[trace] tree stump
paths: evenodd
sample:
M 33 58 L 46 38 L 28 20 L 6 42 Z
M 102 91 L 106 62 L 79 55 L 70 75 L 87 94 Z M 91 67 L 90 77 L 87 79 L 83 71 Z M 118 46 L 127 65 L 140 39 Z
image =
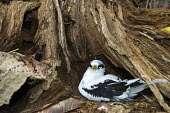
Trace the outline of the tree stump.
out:
M 18 112 L 24 111 L 25 112 L 32 112 L 44 105 L 55 100 L 65 99 L 70 96 L 70 93 L 75 90 L 77 93 L 77 86 L 90 60 L 96 57 L 104 60 L 105 65 L 112 64 L 116 67 L 122 68 L 126 70 L 135 78 L 139 77 L 140 78 L 147 82 L 156 79 L 165 79 L 170 80 L 170 39 L 169 35 L 159 30 L 169 25 L 170 17 L 169 18 L 170 11 L 165 9 L 147 9 L 141 8 L 139 9 L 135 8 L 129 0 L 123 1 L 112 0 L 108 1 L 104 0 L 65 0 L 61 1 L 57 0 L 33 0 L 31 1 L 13 1 L 9 3 L 0 3 L 0 31 L 0 50 L 6 52 L 18 48 L 21 54 L 25 55 L 23 58 L 31 65 L 34 70 L 34 74 L 38 76 L 43 76 L 44 80 L 30 88 L 26 94 L 28 103 L 24 106 L 22 110 L 18 110 Z M 163 84 L 149 85 L 149 87 L 162 107 L 168 112 L 170 112 L 170 108 L 165 102 L 162 95 L 163 94 L 170 99 L 170 83 Z M 46 102 L 42 100 L 46 98 Z M 112 66 L 108 69 L 111 70 Z

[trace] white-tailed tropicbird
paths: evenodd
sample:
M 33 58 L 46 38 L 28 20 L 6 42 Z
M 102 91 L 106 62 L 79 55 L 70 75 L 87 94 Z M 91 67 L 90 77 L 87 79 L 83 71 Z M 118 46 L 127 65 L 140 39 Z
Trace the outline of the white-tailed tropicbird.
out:
M 89 66 L 84 74 L 82 79 L 78 87 L 80 93 L 85 97 L 90 100 L 97 101 L 128 101 L 138 95 L 138 93 L 142 91 L 147 88 L 149 84 L 152 84 L 160 82 L 168 82 L 167 80 L 163 79 L 156 79 L 150 82 L 146 83 L 138 78 L 129 80 L 123 80 L 116 76 L 117 75 L 110 74 L 104 75 L 105 69 L 105 67 L 102 61 L 98 60 L 94 60 L 90 62 L 90 66 Z

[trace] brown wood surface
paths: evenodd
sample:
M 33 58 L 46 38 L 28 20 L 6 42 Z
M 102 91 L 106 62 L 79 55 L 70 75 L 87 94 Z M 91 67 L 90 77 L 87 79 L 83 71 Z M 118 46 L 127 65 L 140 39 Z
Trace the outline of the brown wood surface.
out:
M 111 1 L 99 0 L 46 0 L 16 1 L 14 0 L 8 3 L 0 3 L 0 50 L 6 52 L 18 48 L 20 53 L 24 55 L 24 59 L 29 62 L 34 69 L 34 75 L 43 77 L 43 81 L 37 84 L 29 90 L 28 103 L 32 103 L 25 106 L 25 110 L 31 109 L 29 112 L 33 111 L 32 109 L 37 109 L 47 103 L 59 99 L 65 99 L 72 93 L 70 92 L 78 93 L 77 88 L 79 82 L 90 60 L 101 57 L 107 65 L 114 65 L 114 67 L 122 68 L 126 70 L 135 78 L 140 78 L 147 82 L 156 79 L 165 79 L 170 80 L 170 39 L 169 35 L 160 31 L 161 29 L 169 26 L 170 16 L 170 11 L 166 9 L 153 9 L 135 8 L 129 0 L 115 0 Z M 151 90 L 161 106 L 168 112 L 170 112 L 170 108 L 163 99 L 163 95 L 168 98 L 170 98 L 170 83 L 161 83 L 148 86 Z M 46 102 L 42 101 L 45 98 L 49 96 L 50 95 Z M 113 70 L 110 66 L 108 70 Z M 126 79 L 126 74 L 122 76 Z M 56 91 L 52 92 L 54 88 Z

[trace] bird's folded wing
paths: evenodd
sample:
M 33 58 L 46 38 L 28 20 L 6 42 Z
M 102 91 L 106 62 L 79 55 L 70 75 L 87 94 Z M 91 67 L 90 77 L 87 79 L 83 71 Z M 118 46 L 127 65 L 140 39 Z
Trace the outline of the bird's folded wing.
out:
M 108 79 L 104 80 L 106 81 L 96 84 L 93 86 L 91 87 L 95 87 L 93 89 L 89 89 L 83 88 L 86 92 L 92 95 L 97 97 L 110 98 L 110 99 L 114 97 L 115 96 L 119 96 L 123 94 L 127 90 L 128 86 L 124 85 L 127 83 L 125 82 L 116 82 L 112 80 Z

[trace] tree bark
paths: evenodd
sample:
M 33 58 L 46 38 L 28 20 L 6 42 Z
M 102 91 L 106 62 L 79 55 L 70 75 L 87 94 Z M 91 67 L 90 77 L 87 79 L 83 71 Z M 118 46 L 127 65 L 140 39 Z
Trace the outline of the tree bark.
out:
M 166 16 L 170 14 L 169 10 L 162 9 L 157 10 L 149 9 L 137 9 L 127 0 L 125 1 L 121 0 L 119 1 L 115 0 L 111 1 L 97 0 L 66 0 L 62 1 L 56 0 L 42 0 L 39 2 L 32 2 L 14 1 L 7 5 L 3 4 L 1 5 L 7 9 L 1 12 L 2 16 L 0 16 L 0 26 L 1 30 L 0 35 L 0 50 L 8 52 L 16 47 L 19 48 L 21 53 L 26 55 L 25 59 L 29 61 L 33 68 L 36 76 L 43 76 L 44 82 L 41 83 L 30 89 L 29 97 L 29 102 L 33 104 L 29 104 L 24 108 L 27 110 L 32 108 L 36 109 L 43 105 L 63 97 L 62 95 L 66 96 L 70 95 L 71 90 L 77 90 L 77 86 L 82 75 L 85 70 L 86 62 L 95 57 L 101 56 L 105 59 L 107 59 L 116 67 L 124 68 L 135 78 L 139 77 L 140 78 L 147 82 L 156 79 L 165 79 L 170 80 L 170 72 L 169 68 L 170 64 L 170 55 L 169 36 L 159 30 L 169 25 L 170 17 Z M 154 95 L 162 107 L 168 112 L 170 112 L 170 108 L 165 102 L 161 93 L 163 93 L 166 97 L 170 98 L 169 83 L 160 84 L 162 83 L 149 86 Z M 42 99 L 48 95 L 51 90 L 56 89 L 47 100 L 46 102 L 42 102 Z M 28 49 L 24 49 L 24 42 L 28 42 L 28 40 L 33 44 Z M 31 27 L 27 27 L 24 23 L 28 20 L 32 22 Z M 54 97 L 51 96 L 58 94 L 60 96 Z M 74 65 L 76 63 L 82 66 L 82 67 Z M 24 38 L 25 34 L 28 34 L 27 38 Z M 28 18 L 31 14 L 32 18 Z M 59 92 L 63 92 L 61 96 Z M 30 32 L 35 31 L 35 34 Z M 30 10 L 34 12 L 29 13 Z M 43 91 L 48 90 L 47 93 Z

